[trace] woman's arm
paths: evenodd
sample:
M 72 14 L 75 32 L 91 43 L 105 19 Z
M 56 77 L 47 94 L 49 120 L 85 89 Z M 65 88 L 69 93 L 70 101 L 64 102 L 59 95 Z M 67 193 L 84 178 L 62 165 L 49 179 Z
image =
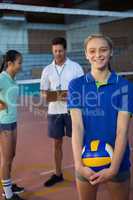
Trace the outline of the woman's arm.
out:
M 82 166 L 81 157 L 82 150 L 83 136 L 83 128 L 82 115 L 80 109 L 73 109 L 69 112 L 71 113 L 72 123 L 72 145 L 74 158 L 75 166 L 76 170 L 80 170 L 78 169 Z
M 4 103 L 1 99 L 0 101 L 0 110 L 2 110 L 6 109 L 7 106 L 6 103 Z
M 4 91 L 4 84 L 5 82 L 3 78 L 2 77 L 1 75 L 0 77 L 0 91 L 1 93 L 3 89 Z M 2 100 L 0 100 L 0 111 L 6 109 L 7 107 L 6 103 Z
M 80 109 L 78 109 L 74 108 L 76 109 L 72 109 L 70 110 L 72 121 L 72 146 L 74 158 L 75 168 L 76 172 L 77 171 L 83 176 L 87 178 L 89 182 L 89 177 L 94 174 L 95 174 L 95 172 L 89 168 L 84 166 L 83 166 L 81 158 L 82 151 L 83 137 L 83 127 L 82 114 Z
M 116 175 L 118 171 L 124 154 L 126 148 L 128 137 L 128 133 L 130 118 L 131 118 L 129 113 L 127 112 L 122 112 L 122 111 L 118 113 L 117 125 L 117 129 L 115 145 L 113 157 L 111 167 L 112 170 Z
M 123 156 L 125 152 L 126 147 L 128 138 L 128 131 L 130 119 L 130 114 L 127 112 L 121 111 L 118 113 L 117 124 L 116 137 L 114 151 L 111 166 L 107 169 L 102 170 L 94 175 L 93 174 L 90 178 L 92 186 L 93 185 L 95 185 L 101 182 L 104 182 L 109 180 L 118 173 L 119 168 L 123 158 Z

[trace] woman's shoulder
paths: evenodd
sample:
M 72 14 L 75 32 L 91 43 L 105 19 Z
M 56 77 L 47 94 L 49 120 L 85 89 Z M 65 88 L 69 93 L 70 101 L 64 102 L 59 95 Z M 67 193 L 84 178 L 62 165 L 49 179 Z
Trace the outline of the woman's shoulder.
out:
M 119 78 L 119 82 L 118 80 L 119 88 L 124 92 L 125 91 L 126 93 L 126 91 L 130 92 L 130 95 L 132 93 L 133 95 L 133 82 L 129 81 L 127 78 L 120 75 L 118 76 Z
M 0 80 L 4 80 L 4 76 L 5 77 L 2 71 L 0 74 Z
M 118 75 L 118 79 L 120 84 L 124 85 L 128 84 L 131 85 L 129 84 L 133 85 L 133 82 L 129 81 L 126 77 L 122 75 Z
M 75 78 L 70 81 L 70 84 L 74 84 L 75 85 L 76 84 L 77 85 L 81 84 L 80 85 L 84 83 L 85 77 L 85 75 L 82 75 L 82 76 Z

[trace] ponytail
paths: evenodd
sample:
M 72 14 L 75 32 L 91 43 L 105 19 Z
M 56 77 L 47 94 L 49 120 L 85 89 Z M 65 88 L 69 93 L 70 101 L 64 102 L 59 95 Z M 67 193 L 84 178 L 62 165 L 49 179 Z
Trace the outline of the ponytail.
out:
M 2 61 L 2 63 L 0 67 L 0 73 L 4 70 L 5 66 L 5 56 L 3 56 Z
M 112 70 L 110 62 L 108 64 L 108 68 L 111 73 L 112 71 Z

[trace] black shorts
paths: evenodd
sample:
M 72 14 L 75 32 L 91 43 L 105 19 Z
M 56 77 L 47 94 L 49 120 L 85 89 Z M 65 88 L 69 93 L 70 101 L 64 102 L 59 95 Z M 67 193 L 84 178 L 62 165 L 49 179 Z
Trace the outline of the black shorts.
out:
M 67 113 L 65 114 L 48 114 L 48 135 L 50 138 L 59 139 L 60 139 L 65 136 L 71 137 L 72 135 L 72 128 L 71 117 L 69 113 L 67 115 Z
M 7 124 L 0 123 L 0 132 L 5 131 L 11 131 L 11 132 L 15 130 L 16 130 L 17 126 L 17 123 L 15 122 Z

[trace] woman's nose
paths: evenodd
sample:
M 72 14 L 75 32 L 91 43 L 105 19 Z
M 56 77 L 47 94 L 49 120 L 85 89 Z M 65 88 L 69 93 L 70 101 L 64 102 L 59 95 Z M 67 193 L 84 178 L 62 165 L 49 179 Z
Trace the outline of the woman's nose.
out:
M 99 50 L 96 51 L 96 56 L 97 58 L 101 56 L 101 54 Z

